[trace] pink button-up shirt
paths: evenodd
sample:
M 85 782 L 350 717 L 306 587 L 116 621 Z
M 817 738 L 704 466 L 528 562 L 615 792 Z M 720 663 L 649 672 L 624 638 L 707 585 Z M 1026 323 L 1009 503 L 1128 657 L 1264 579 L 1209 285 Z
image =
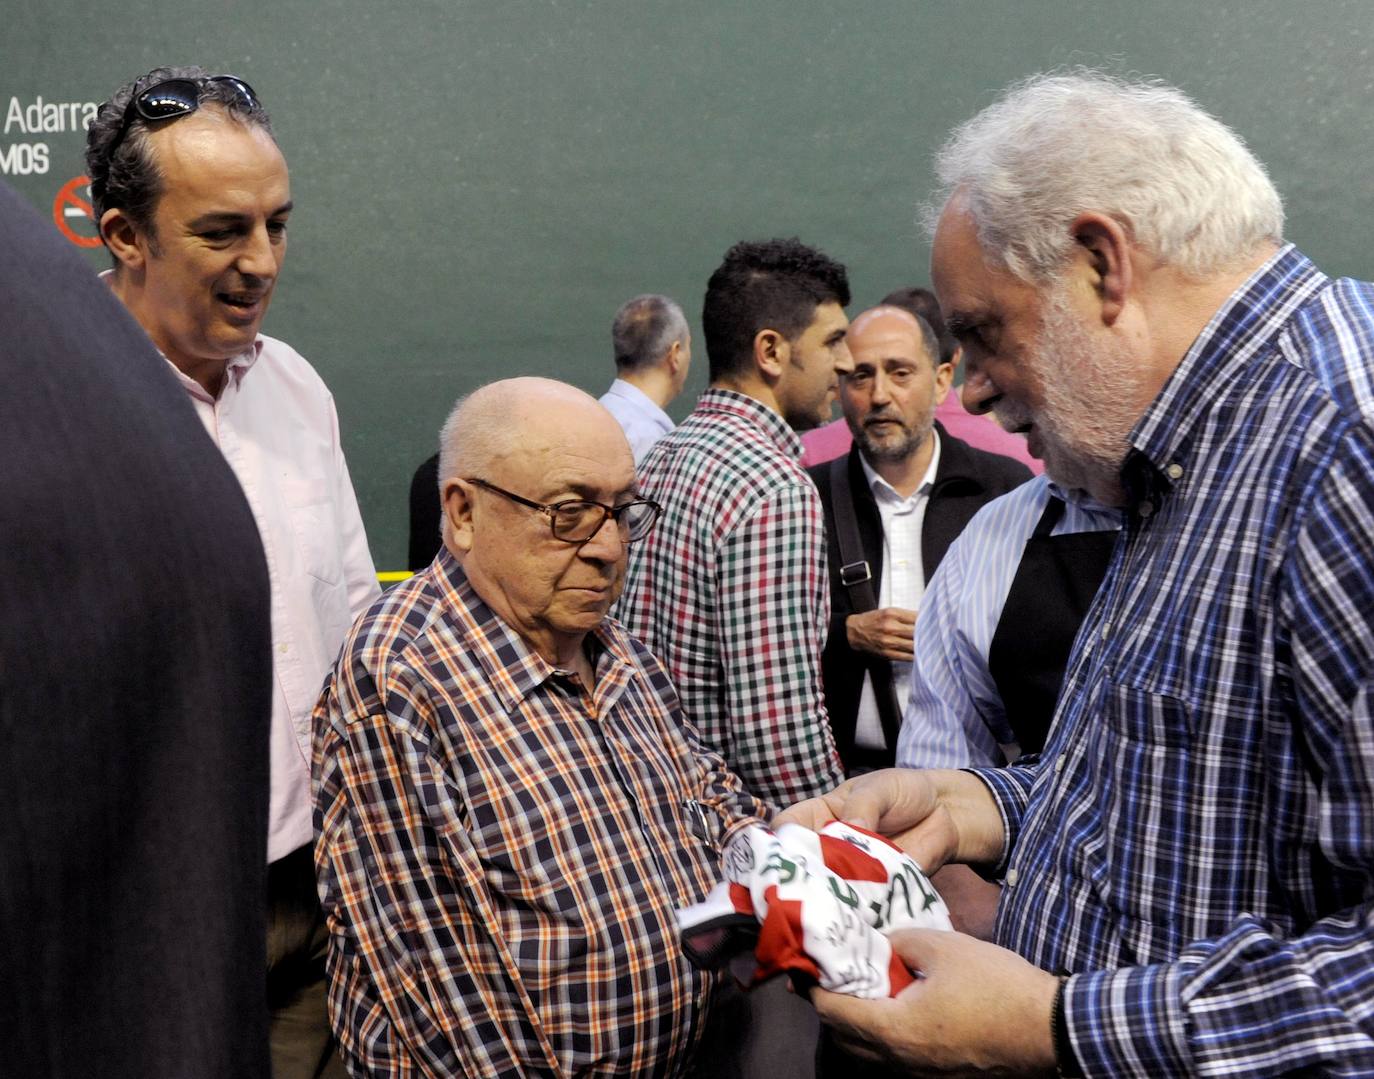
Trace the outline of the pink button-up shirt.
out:
M 271 789 L 267 857 L 272 862 L 312 840 L 310 773 L 312 709 L 353 620 L 380 592 L 341 445 L 333 397 L 309 363 L 285 343 L 260 335 L 252 348 L 228 362 L 225 384 L 217 400 L 176 367 L 172 368 L 208 432 L 239 479 L 257 523 L 270 574 L 274 688 L 271 733 Z

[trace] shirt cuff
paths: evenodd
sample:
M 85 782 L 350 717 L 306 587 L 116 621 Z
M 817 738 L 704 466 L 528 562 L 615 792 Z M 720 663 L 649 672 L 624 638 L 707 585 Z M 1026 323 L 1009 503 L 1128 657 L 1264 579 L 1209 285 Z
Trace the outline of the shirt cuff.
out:
M 1004 840 L 1001 858 L 994 864 L 974 867 L 976 872 L 990 880 L 999 880 L 1004 874 L 1019 835 L 1020 826 L 1029 798 L 1029 793 L 1036 775 L 1034 767 L 1011 766 L 1006 768 L 988 769 L 963 769 L 979 779 L 987 786 L 997 808 L 1003 824 Z
M 1188 1042 L 1187 1017 L 1181 1002 L 1181 971 L 1177 966 L 1167 964 L 1088 973 L 1071 977 L 1066 984 L 1061 1005 L 1077 1060 L 1084 1076 L 1135 1076 L 1148 1077 L 1194 1073 Z

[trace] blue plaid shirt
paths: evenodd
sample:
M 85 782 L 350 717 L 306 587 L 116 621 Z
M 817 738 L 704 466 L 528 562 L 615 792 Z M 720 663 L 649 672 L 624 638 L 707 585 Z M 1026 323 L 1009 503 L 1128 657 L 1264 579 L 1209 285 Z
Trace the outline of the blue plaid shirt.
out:
M 978 773 L 995 794 L 1007 829 L 1006 887 L 997 922 L 997 939 L 1045 969 L 1073 973 L 1064 998 L 1071 1037 L 1086 1074 L 1374 1074 L 1374 429 L 1374 285 L 1328 279 L 1290 246 L 1259 270 L 1212 319 L 1134 430 L 1124 473 L 1131 496 L 1125 535 L 1075 646 L 1050 742 L 1036 764 Z

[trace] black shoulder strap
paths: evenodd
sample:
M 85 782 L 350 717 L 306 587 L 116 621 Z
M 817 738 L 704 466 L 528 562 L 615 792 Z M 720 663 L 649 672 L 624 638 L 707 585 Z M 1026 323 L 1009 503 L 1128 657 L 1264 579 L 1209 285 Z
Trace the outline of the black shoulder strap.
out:
M 878 605 L 870 566 L 865 556 L 859 531 L 852 490 L 849 480 L 847 456 L 842 456 L 831 461 L 830 474 L 837 543 L 839 554 L 841 582 L 848 589 L 852 607 L 856 613 L 875 610 Z
M 830 468 L 831 490 L 836 532 L 835 538 L 839 552 L 841 582 L 848 590 L 852 608 L 856 614 L 877 609 L 878 605 L 870 564 L 865 558 L 848 471 L 848 455 L 833 459 Z M 889 751 L 895 752 L 902 715 L 896 697 L 890 662 L 879 656 L 867 656 L 868 666 L 873 685 L 880 721 Z

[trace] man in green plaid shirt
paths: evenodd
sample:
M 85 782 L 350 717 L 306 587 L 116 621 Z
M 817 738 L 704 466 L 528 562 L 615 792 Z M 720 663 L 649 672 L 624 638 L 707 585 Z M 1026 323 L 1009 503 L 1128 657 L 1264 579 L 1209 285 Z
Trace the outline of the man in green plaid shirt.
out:
M 803 450 L 796 432 L 829 420 L 839 375 L 853 369 L 845 338 L 850 295 L 845 267 L 794 239 L 735 244 L 709 281 L 702 316 L 711 383 L 684 424 L 656 443 L 639 467 L 639 492 L 665 507 L 657 529 L 632 549 L 627 583 L 616 614 L 665 664 L 677 686 L 687 715 L 755 795 L 781 807 L 829 789 L 842 778 L 821 693 L 820 662 L 829 614 L 824 525 L 819 495 L 798 461 Z

